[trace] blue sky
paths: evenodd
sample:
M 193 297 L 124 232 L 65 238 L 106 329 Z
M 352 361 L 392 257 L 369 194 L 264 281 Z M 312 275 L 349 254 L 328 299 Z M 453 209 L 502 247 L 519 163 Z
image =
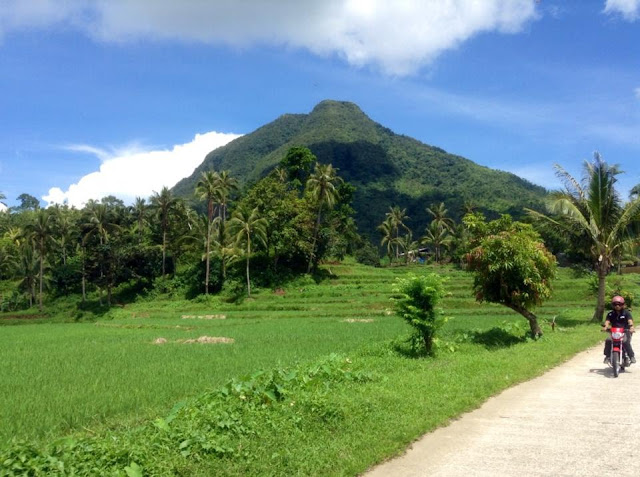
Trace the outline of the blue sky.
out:
M 308 113 L 323 98 L 356 102 L 370 118 L 395 131 L 493 168 L 510 171 L 548 188 L 558 188 L 552 165 L 558 163 L 579 178 L 582 165 L 597 149 L 608 162 L 621 165 L 620 188 L 624 195 L 640 178 L 640 0 L 493 0 L 403 1 L 367 0 L 245 1 L 101 0 L 0 0 L 0 189 L 10 207 L 20 193 L 29 193 L 47 203 L 67 201 L 78 206 L 88 199 L 113 194 L 128 202 L 137 196 L 146 197 L 190 174 L 208 151 L 287 113 Z

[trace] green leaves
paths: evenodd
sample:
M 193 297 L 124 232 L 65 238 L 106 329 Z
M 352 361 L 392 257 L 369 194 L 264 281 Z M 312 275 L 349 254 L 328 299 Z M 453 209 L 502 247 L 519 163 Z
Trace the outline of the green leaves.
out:
M 536 318 L 527 308 L 540 304 L 551 296 L 551 280 L 555 277 L 556 267 L 555 257 L 548 252 L 530 225 L 511 221 L 510 217 L 504 216 L 487 224 L 479 223 L 476 231 L 484 231 L 486 235 L 476 234 L 476 246 L 468 255 L 469 270 L 475 272 L 473 287 L 477 301 L 486 301 L 504 305 L 522 314 L 529 320 L 534 337 L 541 334 Z
M 436 306 L 444 296 L 444 291 L 442 279 L 438 275 L 432 274 L 421 276 L 410 275 L 406 278 L 398 278 L 394 287 L 394 292 L 398 295 L 393 300 L 396 313 L 415 329 L 416 336 L 420 338 L 428 355 L 433 354 L 433 343 L 436 332 L 447 321 L 441 316 L 441 312 Z

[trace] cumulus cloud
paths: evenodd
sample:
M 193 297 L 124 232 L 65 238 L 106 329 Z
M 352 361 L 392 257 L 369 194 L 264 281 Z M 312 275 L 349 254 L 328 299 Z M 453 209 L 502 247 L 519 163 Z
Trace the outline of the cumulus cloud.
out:
M 174 40 L 247 47 L 257 44 L 279 45 L 306 49 L 318 55 L 337 55 L 356 66 L 375 65 L 388 74 L 403 75 L 412 73 L 431 62 L 442 53 L 483 32 L 516 33 L 537 16 L 534 0 L 452 0 L 446 2 L 415 0 L 392 2 L 385 0 L 318 0 L 266 2 L 262 0 L 247 0 L 240 2 L 217 2 L 206 0 L 179 2 L 172 0 L 80 0 L 68 3 L 51 0 L 5 0 L 5 6 L 0 13 L 0 35 L 7 30 L 61 24 L 82 30 L 98 41 L 121 42 L 144 39 L 157 40 Z
M 640 17 L 640 0 L 606 0 L 605 8 L 604 12 L 610 14 L 621 14 L 627 21 L 634 21 Z
M 114 152 L 110 152 L 87 145 L 74 145 L 67 148 L 72 151 L 92 154 L 100 158 L 102 163 L 98 171 L 93 172 L 83 177 L 65 191 L 58 187 L 51 188 L 48 194 L 42 198 L 48 205 L 67 203 L 71 206 L 81 207 L 90 199 L 100 199 L 111 194 L 130 204 L 136 196 L 149 197 L 155 191 L 159 191 L 163 186 L 172 187 L 181 179 L 191 174 L 196 167 L 201 164 L 207 153 L 228 143 L 240 135 L 209 132 L 204 134 L 197 134 L 190 143 L 175 145 L 171 150 L 143 150 L 137 146 Z

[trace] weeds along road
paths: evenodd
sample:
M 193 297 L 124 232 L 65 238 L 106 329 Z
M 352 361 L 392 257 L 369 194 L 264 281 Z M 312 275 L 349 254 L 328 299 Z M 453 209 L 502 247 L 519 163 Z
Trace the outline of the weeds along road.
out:
M 640 476 L 640 361 L 617 378 L 613 377 L 612 370 L 603 364 L 602 345 L 584 352 L 540 377 L 512 388 L 490 399 L 478 409 L 462 416 L 448 426 L 428 434 L 412 444 L 405 454 L 375 467 L 364 475 L 368 477 L 381 476 L 474 476 L 516 475 L 521 477 L 538 476 Z M 640 346 L 639 341 L 635 343 L 636 349 Z

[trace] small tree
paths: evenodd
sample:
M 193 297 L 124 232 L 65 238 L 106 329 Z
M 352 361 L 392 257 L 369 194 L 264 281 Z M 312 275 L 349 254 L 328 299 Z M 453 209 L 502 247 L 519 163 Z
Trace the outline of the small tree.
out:
M 473 242 L 475 246 L 467 256 L 470 271 L 475 271 L 473 287 L 477 301 L 481 302 L 485 301 L 505 305 L 528 319 L 532 336 L 536 338 L 542 335 L 536 315 L 529 310 L 532 306 L 538 305 L 551 296 L 551 280 L 555 277 L 556 265 L 555 257 L 547 250 L 537 234 L 530 225 L 512 221 L 508 214 L 499 219 L 486 224 L 482 216 L 478 214 L 464 217 L 465 223 L 474 236 Z
M 444 290 L 441 278 L 436 273 L 423 276 L 410 275 L 406 278 L 398 278 L 393 291 L 398 295 L 394 299 L 394 306 L 396 313 L 415 329 L 414 338 L 416 342 L 422 342 L 428 355 L 434 355 L 433 344 L 436 332 L 446 321 L 437 305 L 444 295 Z

